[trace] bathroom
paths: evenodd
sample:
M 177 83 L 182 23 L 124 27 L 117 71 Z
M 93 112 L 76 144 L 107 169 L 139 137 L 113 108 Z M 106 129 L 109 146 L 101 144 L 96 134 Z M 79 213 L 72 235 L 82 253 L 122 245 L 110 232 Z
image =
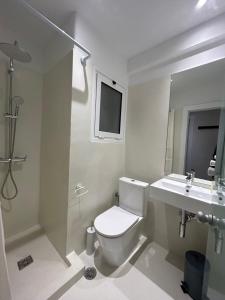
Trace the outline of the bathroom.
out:
M 1 217 L 0 226 L 0 300 L 59 299 L 63 300 L 91 298 L 128 300 L 143 299 L 205 299 L 216 300 L 225 299 L 224 282 L 225 278 L 224 213 L 224 159 L 225 49 L 225 2 L 220 0 L 162 1 L 98 1 L 9 0 L 0 2 L 0 133 L 1 137 L 0 150 Z M 183 282 L 187 268 L 186 253 L 191 250 L 206 256 L 205 271 L 193 273 L 203 277 L 201 285 L 194 286 L 203 293 L 196 298 Z M 120 219 L 121 208 L 131 219 L 135 214 L 135 221 L 122 231 L 126 233 L 140 223 L 137 242 L 135 236 L 130 239 L 134 244 L 130 253 L 115 232 L 125 226 L 125 215 Z M 110 240 L 109 234 L 100 234 L 101 216 L 116 206 L 114 221 L 109 229 L 115 234 Z M 128 188 L 128 205 L 140 198 L 141 213 L 124 207 L 123 197 Z M 110 93 L 117 105 L 101 106 L 103 86 Z M 8 134 L 10 124 L 16 124 L 14 152 L 11 158 L 10 144 Z M 121 248 L 124 255 L 123 260 L 115 264 L 109 262 Z M 195 135 L 190 116 L 196 118 L 202 113 Z M 12 114 L 8 109 L 10 94 L 10 74 L 12 74 Z M 107 260 L 105 241 L 112 250 Z M 94 252 L 88 250 L 88 236 L 93 248 L 94 241 Z M 10 60 L 13 56 L 13 71 L 9 72 Z M 101 111 L 104 107 L 106 114 L 101 120 Z M 86 234 L 89 227 L 95 234 Z M 199 144 L 201 150 L 193 151 Z M 117 240 L 119 244 L 110 244 Z

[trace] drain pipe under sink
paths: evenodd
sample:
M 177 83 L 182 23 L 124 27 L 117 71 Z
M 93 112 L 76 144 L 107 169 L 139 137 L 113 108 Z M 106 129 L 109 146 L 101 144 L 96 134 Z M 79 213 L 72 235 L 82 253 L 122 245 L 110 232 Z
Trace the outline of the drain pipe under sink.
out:
M 193 219 L 195 218 L 195 214 L 188 212 L 182 209 L 180 213 L 181 219 L 179 225 L 179 234 L 180 238 L 185 238 L 186 230 L 186 226 L 187 222 L 189 222 Z

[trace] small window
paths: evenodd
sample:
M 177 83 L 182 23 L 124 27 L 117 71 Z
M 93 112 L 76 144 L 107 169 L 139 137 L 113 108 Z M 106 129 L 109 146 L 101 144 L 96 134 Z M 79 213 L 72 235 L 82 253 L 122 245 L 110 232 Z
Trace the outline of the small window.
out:
M 124 136 L 125 118 L 126 107 L 125 98 L 125 89 L 117 83 L 101 74 L 97 72 L 97 87 L 96 91 L 95 114 L 95 137 L 103 139 L 117 139 L 122 140 Z

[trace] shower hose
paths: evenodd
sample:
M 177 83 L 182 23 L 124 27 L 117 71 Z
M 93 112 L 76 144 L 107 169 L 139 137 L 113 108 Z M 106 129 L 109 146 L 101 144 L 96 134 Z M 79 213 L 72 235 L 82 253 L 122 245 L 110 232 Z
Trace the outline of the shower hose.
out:
M 9 159 L 7 171 L 1 187 L 1 196 L 6 200 L 12 200 L 17 197 L 18 191 L 17 185 L 14 178 L 12 168 L 13 161 L 12 161 L 14 153 L 15 138 L 16 132 L 16 127 L 17 121 L 16 117 L 15 119 L 10 118 L 9 123 Z M 14 192 L 11 196 L 7 196 L 7 192 L 6 187 L 8 180 L 11 180 L 14 190 Z M 16 111 L 15 115 L 18 115 L 18 111 Z
M 8 169 L 2 185 L 1 190 L 1 196 L 6 200 L 14 200 L 12 199 L 16 198 L 17 194 L 18 194 L 18 190 L 15 180 L 13 176 L 12 167 L 12 161 L 10 161 L 8 165 Z M 13 192 L 12 196 L 7 196 L 6 194 L 6 190 L 5 192 L 6 185 L 9 179 L 11 179 L 11 181 L 13 185 L 14 189 L 14 194 Z
M 11 200 L 15 198 L 18 194 L 18 189 L 14 177 L 13 173 L 14 155 L 14 151 L 15 139 L 16 133 L 17 119 L 19 112 L 19 106 L 23 104 L 23 99 L 19 96 L 13 96 L 13 75 L 15 70 L 14 67 L 14 59 L 21 62 L 31 62 L 31 55 L 20 48 L 17 41 L 12 44 L 4 43 L 0 43 L 0 49 L 9 59 L 8 77 L 9 81 L 8 86 L 8 108 L 4 118 L 7 118 L 8 128 L 8 141 L 7 158 L 5 161 L 3 158 L 3 162 L 7 163 L 7 168 L 5 176 L 3 180 L 2 186 L 0 188 L 0 194 L 4 200 Z M 10 194 L 8 190 L 8 184 L 11 180 Z M 13 103 L 15 106 L 15 111 L 13 111 Z M 13 190 L 11 190 L 12 186 Z

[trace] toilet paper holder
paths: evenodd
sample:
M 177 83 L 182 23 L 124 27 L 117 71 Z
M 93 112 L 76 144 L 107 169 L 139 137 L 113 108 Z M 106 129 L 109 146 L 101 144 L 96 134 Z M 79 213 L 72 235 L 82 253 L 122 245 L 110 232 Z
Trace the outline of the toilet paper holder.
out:
M 75 187 L 75 191 L 76 197 L 80 197 L 83 196 L 88 193 L 88 189 L 81 183 L 78 183 Z

